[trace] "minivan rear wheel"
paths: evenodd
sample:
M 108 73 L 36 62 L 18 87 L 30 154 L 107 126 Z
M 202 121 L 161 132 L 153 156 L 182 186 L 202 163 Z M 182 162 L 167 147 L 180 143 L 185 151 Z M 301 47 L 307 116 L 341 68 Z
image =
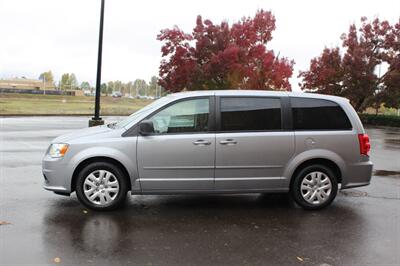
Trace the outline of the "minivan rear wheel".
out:
M 87 207 L 94 210 L 102 210 L 102 211 L 115 209 L 121 206 L 125 201 L 128 188 L 125 175 L 119 168 L 112 164 L 107 162 L 96 162 L 88 165 L 81 170 L 78 175 L 75 189 L 78 198 L 81 203 Z
M 294 199 L 298 205 L 305 209 L 312 210 L 321 209 L 331 204 L 337 195 L 338 187 L 337 177 L 331 169 L 323 165 L 310 165 L 299 171 L 294 178 L 291 187 L 291 192 Z

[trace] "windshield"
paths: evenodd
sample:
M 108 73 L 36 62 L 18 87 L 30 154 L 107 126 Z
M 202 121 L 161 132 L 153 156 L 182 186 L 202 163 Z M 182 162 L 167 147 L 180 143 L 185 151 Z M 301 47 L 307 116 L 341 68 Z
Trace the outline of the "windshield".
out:
M 113 126 L 113 128 L 118 128 L 125 127 L 127 126 L 138 118 L 143 113 L 149 110 L 158 108 L 159 107 L 170 100 L 171 96 L 166 96 L 159 99 L 140 109 L 124 119 L 115 123 Z

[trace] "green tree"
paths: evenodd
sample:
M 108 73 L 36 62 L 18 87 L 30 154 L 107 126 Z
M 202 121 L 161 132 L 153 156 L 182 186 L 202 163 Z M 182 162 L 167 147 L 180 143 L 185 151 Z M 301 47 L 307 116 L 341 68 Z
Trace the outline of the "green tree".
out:
M 106 95 L 107 97 L 108 95 L 108 91 L 107 84 L 106 83 L 102 83 L 101 86 L 101 93 Z
M 132 95 L 133 83 L 134 82 L 129 81 L 131 82 L 126 83 L 125 85 L 126 89 L 126 93 L 129 93 L 127 94 Z
M 64 73 L 61 78 L 61 80 L 59 86 L 61 90 L 64 90 L 69 89 L 70 83 L 69 84 L 70 77 L 69 73 Z
M 122 85 L 123 85 L 121 81 L 118 80 L 114 82 L 114 91 L 118 92 L 122 92 Z
M 54 86 L 54 77 L 51 70 L 49 70 L 49 71 L 41 73 L 39 77 L 40 80 L 44 81 L 48 84 L 52 84 L 50 85 Z
M 112 94 L 114 91 L 114 82 L 113 81 L 109 81 L 107 87 L 108 94 Z
M 77 89 L 78 87 L 78 81 L 74 73 L 71 73 L 69 79 L 70 88 L 73 89 Z
M 124 83 L 121 83 L 121 86 L 120 91 L 122 95 L 125 95 L 126 88 Z
M 149 95 L 151 95 L 157 98 L 157 97 L 161 97 L 161 96 L 163 93 L 163 89 L 159 84 L 159 80 L 156 76 L 152 76 L 150 81 L 149 84 Z
M 86 81 L 84 81 L 83 83 L 82 81 L 80 88 L 83 90 L 90 90 L 90 83 Z
M 134 82 L 133 87 L 135 91 L 135 95 L 137 96 L 142 95 L 146 95 L 148 86 L 145 80 L 141 79 L 136 79 Z
M 77 89 L 78 87 L 78 82 L 76 77 L 74 73 L 68 74 L 70 73 L 64 73 L 61 78 L 61 80 L 59 84 L 60 88 L 60 89 L 65 90 Z

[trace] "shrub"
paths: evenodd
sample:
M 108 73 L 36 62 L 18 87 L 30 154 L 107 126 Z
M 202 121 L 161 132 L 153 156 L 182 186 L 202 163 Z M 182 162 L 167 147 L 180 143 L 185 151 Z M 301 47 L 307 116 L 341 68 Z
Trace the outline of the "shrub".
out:
M 389 126 L 396 127 L 400 127 L 400 116 L 392 115 L 384 115 L 366 114 L 359 114 L 359 116 L 364 125 L 370 125 Z

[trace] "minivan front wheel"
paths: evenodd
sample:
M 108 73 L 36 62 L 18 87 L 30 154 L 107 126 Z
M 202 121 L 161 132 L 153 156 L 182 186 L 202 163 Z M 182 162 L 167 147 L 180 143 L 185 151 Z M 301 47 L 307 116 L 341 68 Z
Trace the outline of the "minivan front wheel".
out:
M 293 197 L 297 204 L 306 209 L 314 210 L 323 208 L 329 205 L 335 198 L 337 194 L 338 189 L 338 185 L 337 178 L 331 169 L 323 165 L 312 165 L 306 167 L 300 171 L 298 173 L 294 178 L 295 178 L 292 184 L 291 191 Z
M 97 162 L 88 165 L 80 171 L 76 184 L 76 193 L 79 200 L 82 204 L 91 209 L 98 210 L 110 210 L 118 208 L 126 199 L 127 189 L 127 183 L 123 172 L 119 168 L 112 164 L 107 162 Z

